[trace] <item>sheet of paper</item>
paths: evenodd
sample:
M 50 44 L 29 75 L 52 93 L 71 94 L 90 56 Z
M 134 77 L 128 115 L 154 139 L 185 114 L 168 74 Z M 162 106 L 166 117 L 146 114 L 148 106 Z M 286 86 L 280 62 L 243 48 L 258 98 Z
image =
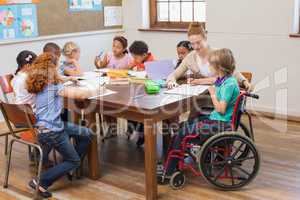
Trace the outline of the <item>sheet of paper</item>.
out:
M 118 26 L 122 25 L 122 7 L 120 6 L 107 6 L 105 7 L 104 8 L 104 26 Z
M 197 96 L 205 92 L 210 86 L 206 85 L 202 85 L 192 86 L 188 84 L 182 84 L 184 85 L 180 85 L 180 86 L 170 90 L 166 90 L 165 93 L 168 94 L 184 95 L 187 96 Z
M 101 94 L 87 98 L 90 99 L 95 99 L 99 97 L 108 96 L 109 95 L 116 94 L 116 92 L 108 89 L 105 89 L 105 92 Z
M 129 76 L 130 76 L 143 79 L 146 78 L 146 71 L 137 71 L 129 70 L 128 72 Z

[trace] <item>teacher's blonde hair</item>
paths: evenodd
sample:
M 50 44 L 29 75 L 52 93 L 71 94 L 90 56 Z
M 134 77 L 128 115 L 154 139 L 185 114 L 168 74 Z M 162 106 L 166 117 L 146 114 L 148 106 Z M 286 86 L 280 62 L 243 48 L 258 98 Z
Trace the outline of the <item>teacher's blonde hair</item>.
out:
M 194 22 L 190 23 L 188 30 L 188 36 L 195 35 L 201 35 L 205 40 L 206 38 L 206 32 L 203 27 L 201 23 L 199 22 Z

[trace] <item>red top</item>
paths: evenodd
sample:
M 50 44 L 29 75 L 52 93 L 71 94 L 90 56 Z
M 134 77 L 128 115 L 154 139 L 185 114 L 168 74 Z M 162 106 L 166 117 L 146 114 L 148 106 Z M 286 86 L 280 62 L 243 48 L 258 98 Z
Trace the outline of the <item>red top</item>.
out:
M 136 67 L 138 71 L 142 71 L 145 70 L 145 66 L 144 63 L 146 62 L 154 61 L 155 59 L 153 55 L 151 54 L 153 53 L 148 53 L 148 54 L 147 58 L 143 61 L 143 63 L 138 63 L 134 61 L 133 62 L 131 66 L 133 66 L 132 68 Z

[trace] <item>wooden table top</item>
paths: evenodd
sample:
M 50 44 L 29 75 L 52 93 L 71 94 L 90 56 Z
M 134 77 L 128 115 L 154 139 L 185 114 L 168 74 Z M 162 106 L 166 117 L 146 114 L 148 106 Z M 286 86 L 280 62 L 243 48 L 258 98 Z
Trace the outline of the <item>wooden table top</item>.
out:
M 165 118 L 169 116 L 174 116 L 187 111 L 191 108 L 195 108 L 199 105 L 199 101 L 205 100 L 206 102 L 209 93 L 204 93 L 198 96 L 191 96 L 172 94 L 165 94 L 166 89 L 161 89 L 160 93 L 154 95 L 150 95 L 145 92 L 144 84 L 138 84 L 132 83 L 127 85 L 106 85 L 106 88 L 110 90 L 115 91 L 117 93 L 106 96 L 98 97 L 93 99 L 87 100 L 79 100 L 74 104 L 78 107 L 83 105 L 79 105 L 84 103 L 84 107 L 91 105 L 97 105 L 98 109 L 102 113 L 104 113 L 104 110 L 116 111 L 113 113 L 120 112 L 130 112 L 134 114 L 139 114 L 146 118 L 157 117 Z M 67 101 L 71 99 L 66 98 Z

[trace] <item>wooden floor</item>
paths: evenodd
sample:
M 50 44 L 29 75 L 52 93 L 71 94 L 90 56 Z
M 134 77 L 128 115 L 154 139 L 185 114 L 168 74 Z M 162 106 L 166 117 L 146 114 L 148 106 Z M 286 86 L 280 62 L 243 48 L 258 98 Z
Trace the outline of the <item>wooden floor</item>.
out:
M 179 191 L 174 191 L 168 186 L 159 186 L 159 199 L 164 200 L 170 199 L 175 200 L 234 200 L 238 199 L 243 200 L 296 200 L 300 199 L 300 123 L 288 122 L 286 131 L 284 128 L 285 122 L 255 118 L 254 120 L 256 143 L 262 155 L 262 162 L 259 174 L 255 180 L 248 186 L 239 191 L 231 192 L 224 192 L 216 190 L 207 184 L 202 178 L 196 177 L 188 177 L 188 181 L 185 188 Z M 66 200 L 100 199 L 103 200 L 137 200 L 144 199 L 143 150 L 136 150 L 134 143 L 128 142 L 125 138 L 119 137 L 106 142 L 102 147 L 102 178 L 97 181 L 92 181 L 86 178 L 70 182 L 65 179 L 61 180 L 50 189 L 54 195 L 55 199 Z M 16 146 L 13 156 L 10 180 L 8 189 L 4 189 L 0 186 L 0 199 L 29 199 L 33 196 L 26 185 L 34 173 L 34 169 L 30 167 L 27 159 L 26 148 L 21 146 Z M 3 151 L 3 137 L 0 141 L 1 148 L 0 153 L 1 177 L 0 184 L 3 183 L 4 160 Z M 283 132 L 276 130 L 279 126 Z

